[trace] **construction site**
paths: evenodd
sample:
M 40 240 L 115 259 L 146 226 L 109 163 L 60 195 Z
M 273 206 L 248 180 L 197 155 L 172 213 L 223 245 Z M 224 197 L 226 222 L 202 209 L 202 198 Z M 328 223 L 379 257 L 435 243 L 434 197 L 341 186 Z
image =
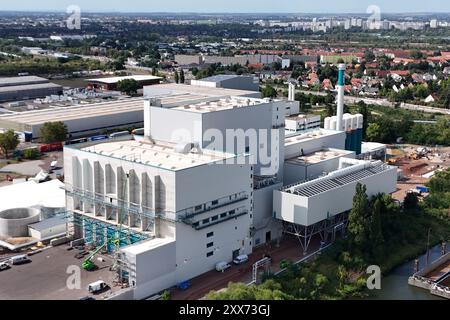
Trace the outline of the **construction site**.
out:
M 430 148 L 422 146 L 412 145 L 394 145 L 387 148 L 387 164 L 398 167 L 398 177 L 397 190 L 393 195 L 394 198 L 402 202 L 408 192 L 412 192 L 422 196 L 425 190 L 418 190 L 423 186 L 434 176 L 436 172 L 450 168 L 450 147 L 440 147 Z

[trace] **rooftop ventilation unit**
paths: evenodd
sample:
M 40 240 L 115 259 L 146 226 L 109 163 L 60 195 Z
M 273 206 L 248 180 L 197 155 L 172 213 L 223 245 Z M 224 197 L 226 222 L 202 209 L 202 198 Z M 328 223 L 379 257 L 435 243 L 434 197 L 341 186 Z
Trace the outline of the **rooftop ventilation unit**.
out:
M 179 143 L 175 148 L 175 152 L 182 154 L 189 154 L 193 149 L 197 149 L 200 154 L 201 152 L 199 145 L 200 144 L 194 143 Z
M 162 107 L 160 106 L 162 106 L 162 102 L 161 99 L 157 98 L 150 98 L 150 106 Z

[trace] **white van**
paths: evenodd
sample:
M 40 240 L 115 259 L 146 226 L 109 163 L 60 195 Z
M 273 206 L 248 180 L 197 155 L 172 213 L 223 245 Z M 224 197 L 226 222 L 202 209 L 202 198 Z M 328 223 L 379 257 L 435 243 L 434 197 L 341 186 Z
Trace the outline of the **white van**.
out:
M 229 263 L 225 262 L 220 262 L 216 264 L 216 271 L 220 272 L 224 272 L 228 269 L 232 267 L 231 266 Z
M 27 255 L 19 255 L 21 256 L 17 256 L 10 258 L 10 263 L 13 265 L 18 265 L 23 264 L 29 262 L 30 262 L 30 260 Z
M 95 282 L 88 285 L 88 291 L 91 293 L 96 293 L 101 291 L 107 288 L 108 286 L 105 282 L 100 280 L 100 281 Z
M 3 271 L 9 269 L 10 267 L 6 262 L 2 262 L 1 264 L 0 262 L 0 271 Z
M 239 256 L 233 260 L 233 263 L 237 265 L 240 265 L 246 263 L 249 259 L 248 255 L 241 255 Z

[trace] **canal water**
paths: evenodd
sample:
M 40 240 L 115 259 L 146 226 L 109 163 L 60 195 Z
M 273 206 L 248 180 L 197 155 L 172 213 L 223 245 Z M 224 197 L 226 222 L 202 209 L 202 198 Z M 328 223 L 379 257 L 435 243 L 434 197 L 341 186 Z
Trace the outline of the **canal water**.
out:
M 381 286 L 381 290 L 377 290 L 371 291 L 371 296 L 366 299 L 372 300 L 442 300 L 441 298 L 431 295 L 429 291 L 408 285 L 408 278 L 414 273 L 414 259 L 396 268 L 388 275 L 382 279 Z M 441 245 L 438 245 L 430 250 L 430 263 L 441 257 Z M 420 257 L 420 269 L 426 266 L 426 253 Z

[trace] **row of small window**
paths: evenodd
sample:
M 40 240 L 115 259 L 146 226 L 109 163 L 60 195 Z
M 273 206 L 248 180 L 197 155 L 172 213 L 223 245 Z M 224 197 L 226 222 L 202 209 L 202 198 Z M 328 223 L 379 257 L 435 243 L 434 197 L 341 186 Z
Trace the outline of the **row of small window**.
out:
M 210 223 L 211 222 L 215 222 L 219 220 L 219 216 L 221 220 L 222 219 L 226 218 L 228 215 L 231 216 L 235 215 L 236 214 L 236 210 L 231 210 L 231 211 L 224 213 L 220 214 L 220 216 L 218 215 L 202 220 L 202 225 L 205 225 Z M 200 226 L 200 222 L 197 222 L 192 225 L 195 227 L 196 227 Z
M 204 209 L 205 205 L 199 205 L 194 208 L 195 212 L 196 212 L 200 211 Z M 214 207 L 219 205 L 219 200 L 215 200 L 211 202 L 211 205 Z M 232 200 L 234 199 L 232 198 L 237 199 L 238 196 L 236 195 L 232 196 L 230 196 L 229 199 L 231 202 Z

